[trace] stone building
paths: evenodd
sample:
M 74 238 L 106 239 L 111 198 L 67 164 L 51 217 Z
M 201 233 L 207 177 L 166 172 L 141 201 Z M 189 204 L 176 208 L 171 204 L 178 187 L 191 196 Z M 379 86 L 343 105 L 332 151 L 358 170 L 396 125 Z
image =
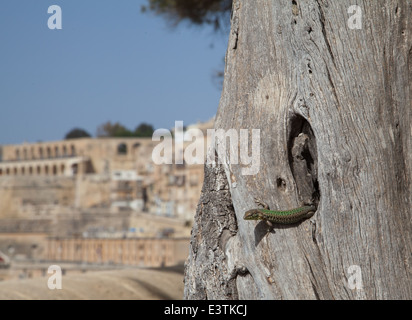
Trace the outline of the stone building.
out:
M 151 158 L 136 159 L 140 149 L 144 149 L 145 154 L 149 154 L 154 145 L 151 139 L 85 138 L 79 139 L 16 145 L 8 145 L 2 147 L 3 156 L 0 165 L 0 187 L 2 191 L 0 205 L 0 217 L 24 217 L 29 218 L 51 210 L 62 212 L 67 212 L 78 209 L 101 208 L 108 209 L 118 206 L 120 200 L 127 198 L 134 200 L 141 198 L 137 191 L 137 182 L 143 179 L 136 170 L 138 162 L 147 162 Z M 130 189 L 121 187 L 130 183 Z
M 77 139 L 50 142 L 30 143 L 25 143 L 18 145 L 7 145 L 2 147 L 2 160 L 0 163 L 0 175 L 11 176 L 61 176 L 72 177 L 77 175 L 98 174 L 104 174 L 109 175 L 114 170 L 134 170 L 136 167 L 136 157 L 139 148 L 149 151 L 155 144 L 151 139 L 133 138 L 81 138 Z
M 86 262 L 110 262 L 151 266 L 177 263 L 176 249 L 179 253 L 179 262 L 187 251 L 191 225 L 203 184 L 204 167 L 203 162 L 198 164 L 155 164 L 152 159 L 153 150 L 158 143 L 150 138 L 81 138 L 68 140 L 0 146 L 0 250 L 8 254 L 13 251 L 12 258 L 19 257 L 25 259 L 62 259 L 67 262 L 73 257 L 87 256 Z M 205 124 L 201 123 L 188 127 L 198 129 L 199 135 L 194 143 L 207 152 L 206 130 L 212 127 L 213 121 Z M 152 252 L 149 248 L 157 248 L 158 239 L 165 239 L 161 246 L 163 254 Z M 116 250 L 132 253 L 134 257 L 113 255 Z M 101 260 L 94 252 L 101 247 L 103 251 Z M 173 152 L 183 152 L 191 142 L 185 142 L 182 149 Z M 137 251 L 132 247 L 138 243 L 141 248 Z M 74 255 L 73 248 L 83 248 Z
M 188 222 L 194 215 L 201 190 L 203 178 L 203 164 L 171 164 L 155 165 L 152 160 L 153 149 L 159 143 L 149 138 L 80 138 L 76 139 L 47 142 L 29 143 L 2 146 L 0 166 L 0 218 L 15 219 L 49 219 L 63 215 L 78 214 L 82 212 L 95 213 L 142 212 L 179 219 Z M 191 129 L 196 128 L 205 134 L 194 141 L 207 151 L 206 130 L 212 127 L 213 121 L 190 126 Z M 191 142 L 185 142 L 185 148 Z

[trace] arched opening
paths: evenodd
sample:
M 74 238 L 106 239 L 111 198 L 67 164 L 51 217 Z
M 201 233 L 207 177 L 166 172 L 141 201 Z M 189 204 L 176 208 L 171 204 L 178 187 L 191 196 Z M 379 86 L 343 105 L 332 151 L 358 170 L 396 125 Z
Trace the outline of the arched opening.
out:
M 10 169 L 8 168 L 6 168 L 6 175 L 10 175 Z
M 43 148 L 41 147 L 40 146 L 38 152 L 39 150 L 39 158 L 42 159 L 43 159 Z
M 117 154 L 122 155 L 126 155 L 127 153 L 127 145 L 124 143 L 120 143 L 117 147 Z
M 139 146 L 140 148 L 141 143 L 137 142 L 138 143 L 133 144 L 132 148 L 132 152 L 134 156 L 138 156 Z
M 39 166 L 37 166 L 37 174 L 40 175 L 41 173 L 41 167 Z
M 20 151 L 21 150 L 17 149 L 16 148 L 15 153 L 16 160 L 20 160 Z
M 13 169 L 14 175 L 16 175 L 18 174 L 18 169 L 16 167 Z
M 47 158 L 51 158 L 52 156 L 51 152 L 51 148 L 49 147 L 47 147 L 46 151 L 47 149 Z
M 73 175 L 77 175 L 78 171 L 78 164 L 73 164 L 71 167 L 72 173 Z
M 66 157 L 67 155 L 67 148 L 68 147 L 64 146 L 62 148 L 62 153 L 63 157 Z
M 58 146 L 55 146 L 54 150 L 54 154 L 56 158 L 60 156 L 59 151 L 59 150 Z
M 71 145 L 71 156 L 75 156 L 76 154 L 75 146 L 73 145 Z
M 57 166 L 55 165 L 53 165 L 52 169 L 53 175 L 57 175 Z
M 21 174 L 24 175 L 25 173 L 25 167 L 21 167 Z
M 29 175 L 32 175 L 33 173 L 33 168 L 31 165 L 28 170 L 29 171 Z
M 27 149 L 23 149 L 23 159 L 26 160 L 28 159 L 28 154 Z
M 61 174 L 64 174 L 65 172 L 65 166 L 63 163 L 60 168 Z
M 35 154 L 34 147 L 31 147 L 31 159 L 35 159 Z
M 0 167 L 0 176 L 3 175 L 3 171 Z
M 49 168 L 47 165 L 44 167 L 44 171 L 45 175 L 48 175 L 49 173 Z

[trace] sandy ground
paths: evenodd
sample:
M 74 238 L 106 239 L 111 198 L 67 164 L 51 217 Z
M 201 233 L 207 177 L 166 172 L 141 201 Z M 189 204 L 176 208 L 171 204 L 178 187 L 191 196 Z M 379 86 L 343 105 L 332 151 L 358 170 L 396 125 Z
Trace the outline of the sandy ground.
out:
M 0 282 L 0 300 L 120 300 L 135 300 L 182 299 L 183 295 L 183 274 L 179 272 L 167 270 L 143 269 L 123 269 L 125 270 L 102 271 L 96 271 L 83 274 L 62 276 L 62 289 L 50 290 L 47 285 L 47 277 L 19 280 L 11 280 Z

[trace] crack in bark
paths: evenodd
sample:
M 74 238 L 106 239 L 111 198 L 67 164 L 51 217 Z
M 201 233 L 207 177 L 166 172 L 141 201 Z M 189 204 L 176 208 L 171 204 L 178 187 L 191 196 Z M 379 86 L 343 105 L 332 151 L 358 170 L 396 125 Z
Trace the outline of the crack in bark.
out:
M 329 53 L 334 66 L 335 66 L 336 69 L 336 65 L 335 58 L 332 51 L 331 46 L 328 39 L 325 24 L 325 17 L 323 9 L 320 3 L 319 4 L 319 0 L 316 0 L 319 10 L 319 15 L 320 19 L 319 20 L 321 24 L 323 37 L 324 37 L 325 43 L 327 47 L 327 49 Z
M 316 278 L 316 277 L 313 271 L 311 264 L 305 255 L 304 256 L 306 261 L 309 267 L 309 270 L 311 275 L 310 279 L 313 291 L 315 296 L 317 300 L 320 300 L 320 297 L 314 281 Z
M 232 24 L 231 31 L 234 36 L 234 38 L 232 48 L 234 50 L 236 50 L 238 45 L 239 33 L 239 24 L 238 11 L 240 7 L 240 3 L 238 1 L 234 1 L 233 3 L 231 17 Z
M 338 106 L 340 105 L 337 93 L 336 88 L 332 80 L 332 78 L 328 67 L 326 67 L 327 74 L 328 80 L 331 86 L 332 90 L 332 92 L 335 98 L 338 105 Z

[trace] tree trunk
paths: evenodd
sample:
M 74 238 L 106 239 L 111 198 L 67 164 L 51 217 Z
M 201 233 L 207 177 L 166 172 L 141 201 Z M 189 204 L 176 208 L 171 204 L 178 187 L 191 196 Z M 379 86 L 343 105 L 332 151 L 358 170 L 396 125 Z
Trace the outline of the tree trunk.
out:
M 412 92 L 410 82 L 412 77 L 411 0 L 295 0 L 235 0 L 233 4 L 232 26 L 227 53 L 224 86 L 215 125 L 215 129 L 260 129 L 260 168 L 255 175 L 244 175 L 245 164 L 228 161 L 228 151 L 243 147 L 231 144 L 224 153 L 215 148 L 223 164 L 206 164 L 204 185 L 195 220 L 185 275 L 185 299 L 412 299 Z M 253 197 L 261 198 L 273 209 L 289 209 L 311 201 L 318 205 L 314 217 L 297 224 L 281 227 L 276 225 L 270 233 L 264 223 L 243 220 L 244 211 L 256 207 Z M 224 143 L 222 139 L 216 137 L 216 145 Z M 354 2 L 360 7 L 351 9 Z

